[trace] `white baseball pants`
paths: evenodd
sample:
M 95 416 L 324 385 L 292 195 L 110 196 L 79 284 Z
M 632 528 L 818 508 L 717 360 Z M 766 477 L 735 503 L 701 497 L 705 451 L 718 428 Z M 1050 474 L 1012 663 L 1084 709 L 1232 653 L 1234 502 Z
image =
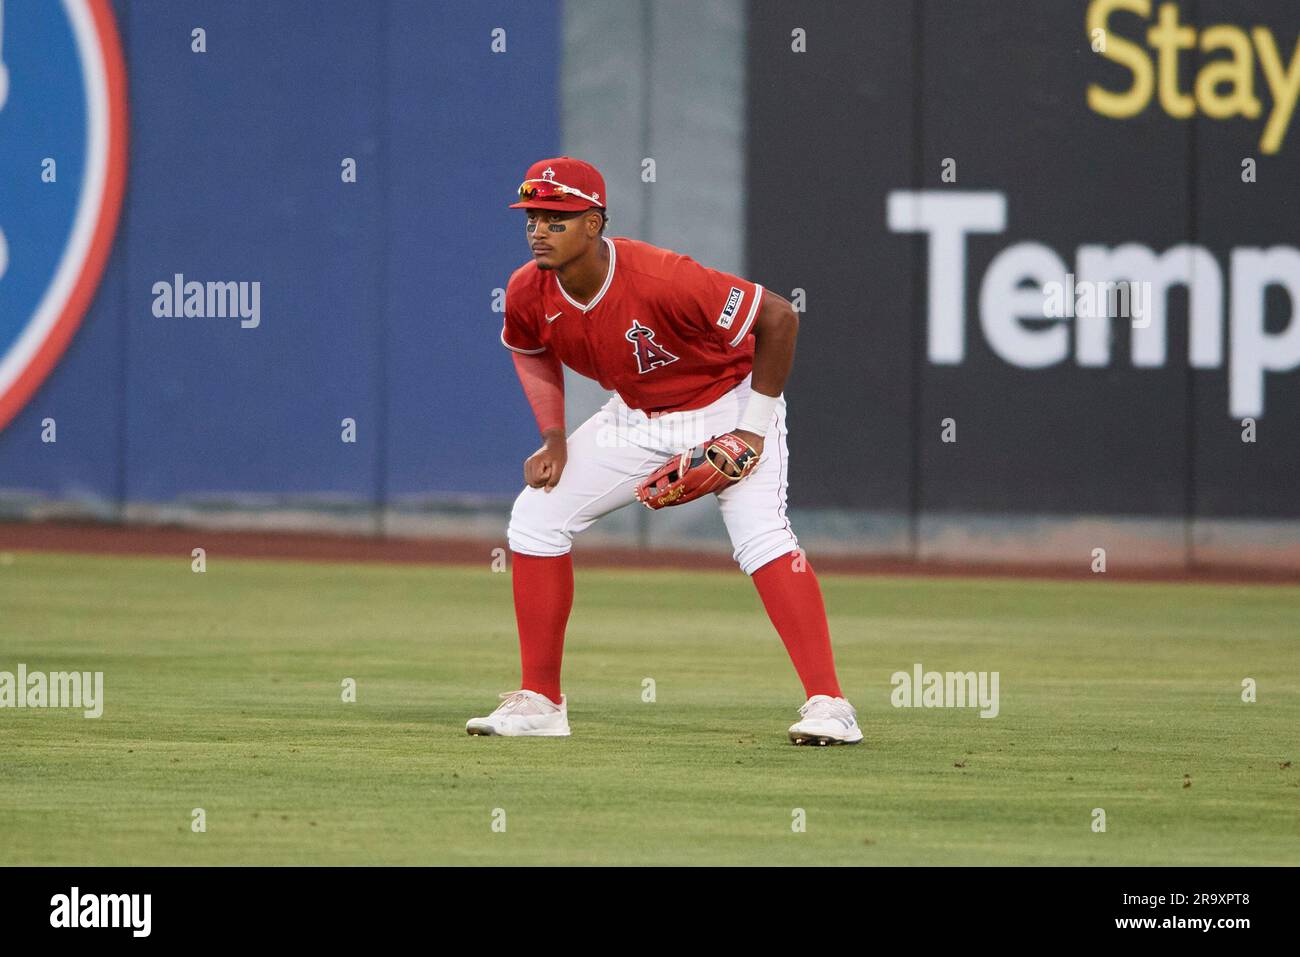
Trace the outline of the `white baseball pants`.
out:
M 737 427 L 750 394 L 750 376 L 705 408 L 648 417 L 644 412 L 629 409 L 617 394 L 567 438 L 567 465 L 553 490 L 525 487 L 515 501 L 506 533 L 512 551 L 535 556 L 559 556 L 571 550 L 573 538 L 607 513 L 629 505 L 641 506 L 634 497 L 635 487 L 669 457 Z M 772 560 L 799 547 L 786 515 L 788 456 L 784 395 L 777 402 L 758 467 L 749 475 L 716 495 L 738 565 L 748 575 Z

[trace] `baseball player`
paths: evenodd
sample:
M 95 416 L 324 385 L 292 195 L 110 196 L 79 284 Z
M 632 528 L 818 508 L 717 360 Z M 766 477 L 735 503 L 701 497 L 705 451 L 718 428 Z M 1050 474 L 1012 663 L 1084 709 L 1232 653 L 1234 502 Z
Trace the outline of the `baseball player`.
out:
M 502 344 L 509 349 L 544 442 L 524 463 L 525 487 L 514 503 L 507 531 L 522 665 L 521 690 L 505 693 L 493 714 L 467 722 L 470 735 L 569 736 L 570 729 L 559 677 L 566 626 L 573 599 L 572 539 L 603 515 L 638 501 L 653 510 L 716 494 L 739 567 L 750 576 L 808 695 L 788 736 L 794 744 L 851 744 L 863 740 L 854 709 L 843 697 L 836 675 L 822 593 L 785 514 L 788 459 L 783 388 L 793 361 L 798 319 L 789 302 L 758 284 L 702 266 L 689 257 L 633 239 L 605 237 L 607 201 L 604 180 L 594 166 L 566 156 L 536 162 L 528 171 L 511 208 L 523 208 L 532 259 L 514 272 L 507 284 Z M 562 364 L 616 393 L 602 408 L 566 438 Z

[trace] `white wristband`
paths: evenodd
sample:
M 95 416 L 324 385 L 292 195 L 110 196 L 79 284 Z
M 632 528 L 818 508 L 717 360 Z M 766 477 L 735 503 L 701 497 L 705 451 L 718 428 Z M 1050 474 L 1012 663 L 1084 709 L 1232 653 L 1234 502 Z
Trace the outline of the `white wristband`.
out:
M 770 396 L 751 391 L 747 406 L 738 426 L 738 430 L 750 432 L 765 437 L 779 398 Z

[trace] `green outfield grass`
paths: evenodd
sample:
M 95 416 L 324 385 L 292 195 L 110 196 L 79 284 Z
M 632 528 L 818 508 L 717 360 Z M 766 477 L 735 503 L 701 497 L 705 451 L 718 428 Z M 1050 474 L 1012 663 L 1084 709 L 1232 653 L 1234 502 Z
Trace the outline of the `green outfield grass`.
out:
M 743 574 L 579 570 L 565 666 L 573 737 L 566 739 L 469 738 L 462 727 L 519 681 L 509 575 L 480 569 L 210 559 L 206 574 L 191 573 L 188 555 L 171 560 L 16 553 L 0 563 L 0 669 L 104 671 L 106 702 L 100 720 L 55 710 L 0 710 L 0 864 L 1300 864 L 1300 588 L 823 576 L 842 680 L 867 736 L 861 747 L 793 748 L 784 735 L 804 698 L 784 651 Z M 920 661 L 926 669 L 1000 672 L 1001 714 L 982 720 L 974 710 L 892 708 L 890 675 Z M 341 702 L 341 681 L 356 679 L 358 703 Z M 1258 702 L 1241 702 L 1244 677 L 1258 681 Z M 191 832 L 192 809 L 205 809 L 207 833 Z M 1093 808 L 1107 812 L 1106 833 L 1091 831 Z M 641 701 L 644 678 L 656 680 L 656 702 Z M 806 833 L 792 832 L 793 809 L 805 809 Z M 505 809 L 506 832 L 491 829 L 495 808 Z

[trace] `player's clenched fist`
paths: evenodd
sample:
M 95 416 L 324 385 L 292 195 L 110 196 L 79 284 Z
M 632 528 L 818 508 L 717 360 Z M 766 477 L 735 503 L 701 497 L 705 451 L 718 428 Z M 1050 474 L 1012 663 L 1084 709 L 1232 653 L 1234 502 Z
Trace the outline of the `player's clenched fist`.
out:
M 534 488 L 543 488 L 548 492 L 558 483 L 567 461 L 567 444 L 564 429 L 551 429 L 543 433 L 544 444 L 524 462 L 525 483 Z

